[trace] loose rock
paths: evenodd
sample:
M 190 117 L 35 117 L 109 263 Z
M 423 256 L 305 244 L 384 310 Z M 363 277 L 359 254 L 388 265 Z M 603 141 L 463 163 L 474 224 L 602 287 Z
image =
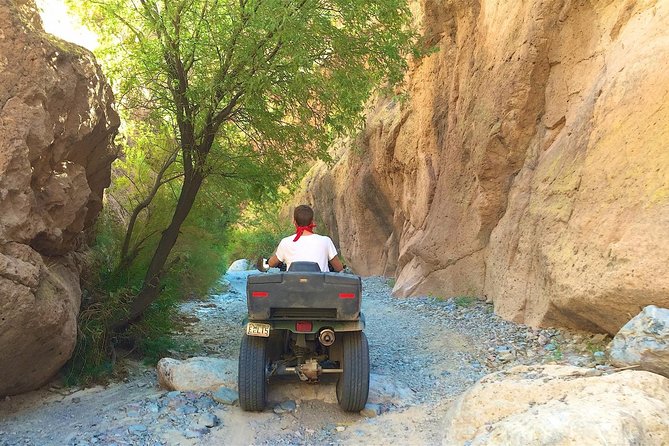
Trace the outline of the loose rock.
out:
M 646 307 L 636 316 L 623 326 L 613 339 L 610 349 L 610 355 L 613 364 L 620 367 L 625 367 L 638 365 L 641 369 L 651 371 L 669 377 L 669 309 L 661 308 L 652 305 Z
M 212 398 L 217 402 L 223 404 L 230 405 L 234 405 L 238 401 L 239 397 L 238 392 L 229 388 L 225 387 L 220 387 L 217 391 L 212 394 Z
M 158 362 L 157 369 L 159 383 L 163 388 L 185 391 L 199 391 L 216 390 L 222 386 L 237 388 L 237 361 L 228 359 L 201 357 L 194 357 L 183 361 L 170 358 L 163 358 Z
M 138 433 L 146 432 L 147 431 L 147 427 L 144 425 L 131 425 L 130 427 L 129 425 L 128 431 L 135 434 Z
M 295 412 L 297 408 L 296 402 L 291 400 L 289 401 L 285 401 L 279 404 L 274 407 L 274 412 L 277 414 L 281 414 Z
M 220 425 L 220 419 L 215 415 L 211 413 L 205 413 L 200 416 L 198 420 L 197 425 L 202 428 L 211 428 Z

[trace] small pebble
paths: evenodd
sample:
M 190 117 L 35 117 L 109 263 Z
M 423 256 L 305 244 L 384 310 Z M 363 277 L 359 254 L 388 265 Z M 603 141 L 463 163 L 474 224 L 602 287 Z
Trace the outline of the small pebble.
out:
M 140 433 L 148 431 L 146 426 L 141 424 L 136 424 L 138 425 L 132 425 L 128 427 L 128 431 L 131 433 Z
M 230 405 L 234 405 L 238 401 L 239 397 L 237 392 L 229 388 L 225 387 L 220 387 L 217 391 L 212 394 L 212 398 L 217 402 L 221 404 Z
M 201 437 L 204 433 L 199 430 L 195 430 L 189 429 L 184 432 L 184 434 L 185 438 L 189 439 L 193 439 Z
M 367 403 L 363 409 L 360 413 L 361 415 L 366 417 L 369 418 L 373 418 L 379 415 L 380 411 L 380 405 L 376 404 Z
M 203 413 L 199 418 L 197 424 L 199 427 L 203 427 L 210 428 L 220 425 L 220 419 L 215 415 L 211 413 Z
M 274 407 L 274 413 L 279 414 L 295 412 L 297 407 L 295 401 L 289 400 L 285 401 Z

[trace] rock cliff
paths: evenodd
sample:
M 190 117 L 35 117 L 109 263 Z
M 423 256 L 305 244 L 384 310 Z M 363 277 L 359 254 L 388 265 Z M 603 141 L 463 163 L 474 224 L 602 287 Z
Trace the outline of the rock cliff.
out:
M 305 180 L 301 201 L 310 201 L 340 246 L 346 260 L 361 274 L 389 274 L 397 277 L 394 293 L 400 296 L 423 294 L 486 296 L 504 318 L 533 325 L 557 325 L 614 333 L 646 304 L 669 307 L 669 153 L 666 142 L 669 136 L 669 1 L 477 0 L 422 0 L 415 10 L 429 44 L 438 50 L 413 66 L 407 78 L 409 98 L 404 104 L 390 99 L 379 100 L 370 108 L 365 129 L 355 141 L 346 141 L 333 150 L 335 165 L 316 165 Z
M 101 208 L 103 191 L 110 183 L 110 166 L 116 155 L 112 140 L 119 123 L 118 115 L 112 108 L 112 93 L 91 53 L 82 48 L 59 40 L 45 33 L 32 0 L 0 0 L 0 395 L 19 393 L 39 386 L 51 377 L 71 356 L 75 345 L 77 328 L 76 322 L 81 296 L 79 281 L 81 249 L 85 247 L 84 232 L 93 223 Z

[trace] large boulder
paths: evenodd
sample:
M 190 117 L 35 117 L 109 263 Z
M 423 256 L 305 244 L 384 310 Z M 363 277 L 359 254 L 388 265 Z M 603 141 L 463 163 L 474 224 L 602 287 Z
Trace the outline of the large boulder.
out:
M 637 366 L 641 369 L 661 374 L 669 378 L 669 309 L 649 306 L 623 326 L 615 336 L 610 346 L 610 357 L 613 364 L 620 367 L 626 367 Z
M 230 272 L 241 272 L 249 270 L 250 264 L 248 260 L 246 259 L 239 259 L 232 262 L 232 264 L 228 267 L 227 271 Z
M 112 92 L 92 54 L 84 49 L 44 33 L 33 0 L 0 0 L 0 359 L 0 395 L 13 394 L 36 388 L 53 376 L 72 354 L 76 339 L 76 321 L 81 299 L 79 277 L 86 230 L 93 224 L 101 208 L 103 191 L 110 181 L 111 163 L 117 155 L 112 141 L 119 123 L 118 115 L 112 108 Z
M 237 389 L 237 361 L 219 358 L 199 357 L 194 357 L 183 361 L 170 358 L 162 358 L 157 365 L 157 373 L 159 384 L 164 388 L 169 390 L 190 391 L 214 391 L 222 387 Z
M 610 444 L 615 445 L 663 445 L 669 443 L 669 379 L 652 373 L 640 371 L 625 371 L 604 376 L 593 376 L 593 370 L 567 366 L 521 366 L 486 376 L 457 399 L 446 415 L 444 445 L 523 445 L 527 444 L 580 445 Z
M 439 49 L 413 66 L 407 78 L 409 94 L 406 103 L 382 98 L 370 106 L 365 130 L 354 140 L 342 141 L 332 149 L 333 166 L 321 162 L 309 173 L 295 202 L 313 203 L 324 230 L 330 232 L 350 265 L 358 273 L 396 275 L 395 295 L 485 296 L 494 301 L 496 311 L 505 318 L 533 325 L 559 325 L 613 334 L 645 305 L 669 306 L 669 231 L 669 152 L 665 147 L 669 134 L 669 109 L 665 106 L 669 88 L 669 41 L 665 38 L 669 23 L 669 2 L 566 2 L 562 0 L 476 2 L 461 0 L 422 0 L 415 9 L 428 43 Z

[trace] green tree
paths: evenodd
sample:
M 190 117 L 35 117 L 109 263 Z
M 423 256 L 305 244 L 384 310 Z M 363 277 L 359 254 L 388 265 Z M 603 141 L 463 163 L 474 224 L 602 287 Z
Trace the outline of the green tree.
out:
M 162 232 L 148 265 L 141 290 L 131 302 L 129 313 L 115 324 L 120 327 L 139 318 L 160 293 L 160 283 L 169 255 L 205 181 L 211 177 L 239 179 L 260 195 L 288 178 L 308 159 L 318 158 L 327 159 L 327 148 L 336 137 L 360 124 L 364 103 L 379 85 L 391 86 L 401 80 L 415 35 L 410 26 L 411 16 L 405 0 L 101 0 L 78 2 L 69 3 L 101 37 L 100 55 L 119 94 L 121 105 L 169 129 L 178 146 L 178 159 L 165 158 L 170 175 L 180 186 L 170 221 Z M 128 255 L 130 247 L 124 245 L 123 254 Z M 153 178 L 159 189 L 162 180 Z

